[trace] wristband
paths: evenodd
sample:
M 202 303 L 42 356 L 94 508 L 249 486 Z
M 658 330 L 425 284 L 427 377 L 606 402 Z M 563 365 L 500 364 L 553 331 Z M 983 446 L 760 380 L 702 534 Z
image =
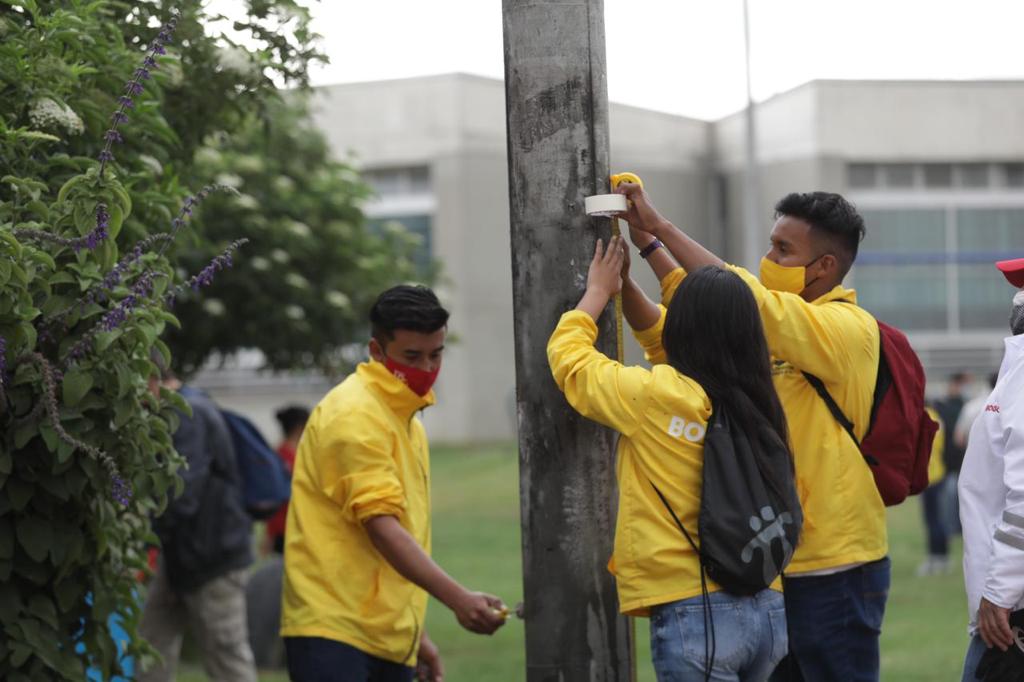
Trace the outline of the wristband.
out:
M 656 238 L 652 241 L 639 252 L 640 257 L 643 259 L 647 259 L 647 257 L 657 249 L 664 246 L 662 242 Z

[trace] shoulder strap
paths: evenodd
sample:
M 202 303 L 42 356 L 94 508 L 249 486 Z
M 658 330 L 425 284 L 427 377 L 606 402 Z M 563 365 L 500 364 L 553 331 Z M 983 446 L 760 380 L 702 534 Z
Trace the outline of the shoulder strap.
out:
M 663 504 L 670 514 L 675 522 L 699 557 L 701 556 L 700 550 L 694 542 L 692 538 L 685 528 L 664 496 L 651 480 L 652 489 L 653 488 Z
M 878 463 L 874 457 L 863 452 L 861 445 L 854 432 L 854 425 L 846 416 L 830 394 L 822 381 L 817 377 L 805 371 L 802 373 L 805 378 L 823 400 L 832 415 L 836 420 L 845 430 L 861 452 L 862 456 L 872 465 L 877 465 Z

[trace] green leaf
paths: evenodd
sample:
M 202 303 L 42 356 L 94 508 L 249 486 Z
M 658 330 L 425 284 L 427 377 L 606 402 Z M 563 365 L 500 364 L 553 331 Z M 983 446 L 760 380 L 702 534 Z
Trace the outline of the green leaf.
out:
M 24 509 L 31 498 L 35 488 L 29 483 L 19 478 L 12 478 L 7 481 L 5 487 L 11 507 L 15 511 L 20 511 Z
M 94 382 L 92 373 L 78 369 L 75 369 L 65 374 L 62 386 L 64 403 L 70 407 L 75 407 L 92 387 Z
M 53 602 L 50 598 L 40 593 L 36 593 L 29 598 L 29 609 L 33 615 L 52 627 L 54 629 L 58 628 L 57 612 Z
M 100 332 L 96 337 L 96 353 L 103 353 L 114 341 L 122 335 L 123 331 L 120 327 L 110 332 Z
M 52 539 L 52 527 L 41 518 L 34 516 L 26 516 L 18 519 L 16 529 L 18 542 L 32 560 L 39 562 L 44 561 L 49 553 Z
M 5 517 L 0 517 L 0 559 L 12 559 L 14 550 L 14 532 L 11 526 L 9 519 Z

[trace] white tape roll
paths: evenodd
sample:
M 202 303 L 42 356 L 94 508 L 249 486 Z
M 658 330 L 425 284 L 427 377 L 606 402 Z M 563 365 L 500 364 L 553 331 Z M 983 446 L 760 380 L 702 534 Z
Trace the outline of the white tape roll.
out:
M 604 194 L 585 197 L 585 210 L 587 215 L 603 217 L 611 217 L 624 212 L 627 210 L 627 200 L 625 196 L 621 194 Z

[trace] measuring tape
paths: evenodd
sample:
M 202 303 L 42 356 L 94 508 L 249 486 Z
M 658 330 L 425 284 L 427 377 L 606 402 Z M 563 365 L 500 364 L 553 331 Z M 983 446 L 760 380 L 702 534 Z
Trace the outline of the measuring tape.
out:
M 617 347 L 617 359 L 621 364 L 624 360 L 624 332 L 621 290 L 614 298 Z M 613 191 L 621 184 L 625 182 L 632 183 L 643 186 L 643 182 L 636 174 L 628 172 L 610 175 L 610 184 Z M 611 220 L 612 236 L 621 236 L 621 233 L 618 216 L 612 216 Z

